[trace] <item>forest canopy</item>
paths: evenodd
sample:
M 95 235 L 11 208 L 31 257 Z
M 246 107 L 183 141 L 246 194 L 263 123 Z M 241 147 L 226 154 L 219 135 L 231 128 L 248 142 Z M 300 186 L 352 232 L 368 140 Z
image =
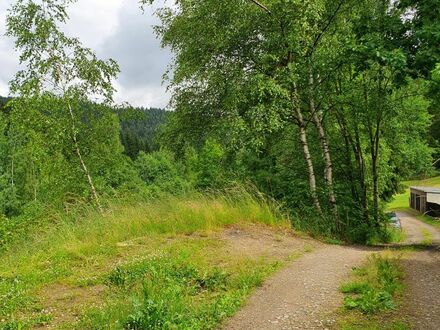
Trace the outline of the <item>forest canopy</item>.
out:
M 0 244 L 4 245 L 19 232 L 28 230 L 52 212 L 69 212 L 80 205 L 89 204 L 104 212 L 109 198 L 149 199 L 171 194 L 185 194 L 191 191 L 216 191 L 241 184 L 272 199 L 290 216 L 295 227 L 309 232 L 356 241 L 365 241 L 382 227 L 385 205 L 401 187 L 401 180 L 434 175 L 433 165 L 440 156 L 440 49 L 440 12 L 434 1 L 422 0 L 306 0 L 279 0 L 243 1 L 229 0 L 179 1 L 156 10 L 162 23 L 155 28 L 159 38 L 174 54 L 168 86 L 172 94 L 169 111 L 138 109 L 114 105 L 114 80 L 121 69 L 113 59 L 102 60 L 78 39 L 67 35 L 59 27 L 68 20 L 68 5 L 74 1 L 17 1 L 7 17 L 7 35 L 15 41 L 23 68 L 10 83 L 13 100 L 0 98 L 0 220 Z M 152 4 L 153 0 L 142 0 L 143 7 Z

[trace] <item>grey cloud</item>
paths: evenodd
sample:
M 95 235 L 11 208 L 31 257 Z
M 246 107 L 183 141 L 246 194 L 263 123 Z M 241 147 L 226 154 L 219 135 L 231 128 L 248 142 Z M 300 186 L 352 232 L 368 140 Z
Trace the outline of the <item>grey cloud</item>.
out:
M 6 11 L 9 7 L 11 3 L 5 2 L 0 3 L 0 68 L 0 95 L 5 96 L 8 92 L 8 82 L 13 79 L 14 75 L 19 69 L 19 57 L 18 53 L 14 51 L 14 44 L 13 40 L 5 36 L 6 30 Z
M 14 50 L 13 41 L 2 39 L 4 40 L 0 40 L 0 61 L 1 65 L 0 76 L 0 81 L 6 84 L 12 79 L 19 68 L 19 63 L 18 54 Z
M 119 14 L 118 25 L 114 34 L 105 41 L 100 51 L 100 55 L 104 57 L 110 57 L 116 60 L 119 64 L 121 68 L 121 72 L 118 82 L 124 89 L 128 90 L 133 89 L 138 90 L 144 87 L 146 93 L 160 90 L 163 95 L 158 95 L 158 102 L 161 102 L 160 106 L 164 106 L 164 99 L 168 99 L 165 95 L 165 87 L 161 86 L 162 76 L 171 60 L 171 55 L 169 51 L 165 50 L 160 47 L 160 42 L 154 34 L 152 26 L 158 23 L 157 19 L 150 13 L 146 13 L 143 15 L 139 7 L 134 4 L 129 4 L 125 3 Z
M 120 64 L 121 73 L 117 83 L 120 92 L 115 96 L 118 102 L 128 101 L 134 105 L 165 107 L 168 102 L 169 96 L 166 92 L 166 87 L 161 85 L 162 77 L 171 59 L 170 52 L 161 48 L 160 43 L 154 35 L 152 26 L 159 22 L 149 10 L 143 15 L 136 0 L 124 0 L 119 10 L 117 18 L 118 23 L 112 35 L 101 36 L 104 40 L 99 40 L 99 36 L 95 35 L 97 31 L 95 24 L 103 26 L 104 22 L 108 26 L 114 25 L 109 22 L 113 17 L 95 15 L 94 20 L 89 22 L 89 14 L 72 20 L 74 26 L 70 27 L 72 33 L 81 39 L 93 44 L 98 54 L 102 58 L 113 58 Z M 5 1 L 1 0 L 0 9 L 0 33 L 0 64 L 2 68 L 0 72 L 0 94 L 7 94 L 7 82 L 12 79 L 18 68 L 18 55 L 13 48 L 13 41 L 3 36 L 6 10 L 14 1 L 10 0 Z M 80 14 L 82 10 L 87 10 L 89 4 L 84 0 L 80 0 L 74 16 Z M 87 35 L 86 23 L 90 24 L 88 32 L 94 35 Z M 99 2 L 104 0 L 94 0 Z M 95 7 L 99 7 L 97 2 Z

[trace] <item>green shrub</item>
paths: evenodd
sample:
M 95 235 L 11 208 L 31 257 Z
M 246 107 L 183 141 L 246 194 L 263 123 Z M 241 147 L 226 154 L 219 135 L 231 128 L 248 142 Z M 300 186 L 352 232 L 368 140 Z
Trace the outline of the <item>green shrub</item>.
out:
M 344 284 L 341 288 L 341 292 L 344 293 L 349 294 L 347 293 L 354 294 L 361 294 L 369 290 L 371 290 L 371 286 L 367 283 L 357 282 L 351 282 Z
M 107 282 L 113 289 L 120 292 L 122 296 L 132 293 L 131 306 L 118 317 L 118 324 L 122 324 L 125 329 L 216 329 L 221 321 L 235 312 L 252 289 L 260 285 L 265 277 L 279 267 L 279 263 L 264 264 L 250 262 L 240 270 L 233 272 L 227 272 L 214 266 L 208 267 L 195 261 L 191 261 L 191 257 L 183 253 L 176 254 L 172 250 L 167 254 L 135 261 L 129 264 L 117 267 L 108 275 Z M 105 316 L 91 316 L 95 319 L 84 319 L 92 328 L 96 325 L 102 324 L 104 317 Z
M 48 221 L 49 219 L 43 219 L 43 217 L 47 216 L 48 211 L 42 204 L 37 201 L 33 201 L 23 206 L 20 215 L 12 217 L 7 217 L 1 214 L 0 215 L 0 251 L 7 248 L 11 244 L 16 241 L 24 241 L 28 236 L 31 233 L 37 228 L 42 221 Z
M 402 288 L 402 272 L 399 263 L 399 259 L 385 257 L 378 255 L 372 255 L 369 259 L 367 264 L 364 268 L 356 269 L 355 273 L 359 279 L 353 282 L 346 283 L 341 287 L 341 291 L 348 295 L 344 301 L 344 306 L 348 309 L 357 309 L 365 314 L 373 314 L 385 310 L 393 309 L 396 307 L 395 296 Z
M 156 190 L 157 194 L 164 193 L 170 193 L 176 195 L 189 190 L 190 186 L 186 179 L 184 177 L 183 170 L 183 166 L 175 160 L 172 154 L 167 151 L 163 150 L 148 154 L 140 152 L 135 162 L 135 165 L 138 171 L 140 177 L 147 185 Z
M 200 189 L 215 189 L 224 187 L 226 182 L 224 164 L 224 151 L 221 145 L 212 139 L 208 139 L 202 149 L 197 153 L 193 150 L 188 150 L 186 157 L 186 165 L 189 170 L 189 174 L 192 179 L 194 186 Z

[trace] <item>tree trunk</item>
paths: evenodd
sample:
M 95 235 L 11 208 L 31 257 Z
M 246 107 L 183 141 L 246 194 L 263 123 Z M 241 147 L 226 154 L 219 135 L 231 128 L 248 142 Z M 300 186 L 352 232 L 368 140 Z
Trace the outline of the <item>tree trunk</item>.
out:
M 374 214 L 373 214 L 376 226 L 379 226 L 379 184 L 378 161 L 379 156 L 380 138 L 380 133 L 379 129 L 380 125 L 380 120 L 378 120 L 376 124 L 376 129 L 375 134 L 370 137 L 372 165 L 373 189 L 373 210 Z
M 87 167 L 82 156 L 77 137 L 76 127 L 75 122 L 75 118 L 73 110 L 70 104 L 70 102 L 68 102 L 68 107 L 70 115 L 72 122 L 72 132 L 75 150 L 80 162 L 82 169 L 85 174 L 90 188 L 94 199 L 99 211 L 103 214 L 102 204 L 101 206 L 100 200 L 93 182 L 93 180 Z
M 343 110 L 342 108 L 341 113 L 336 112 L 336 117 L 339 127 L 341 131 L 341 134 L 344 140 L 345 154 L 345 165 L 346 169 L 344 171 L 345 175 L 349 178 L 350 184 L 350 188 L 353 201 L 360 201 L 360 199 L 357 188 L 355 179 L 353 174 L 355 173 L 355 168 L 353 165 L 351 152 L 353 148 L 353 139 L 348 130 L 347 123 L 344 117 Z
M 336 198 L 334 191 L 333 174 L 333 166 L 330 153 L 327 136 L 326 135 L 325 130 L 322 124 L 322 119 L 318 113 L 315 105 L 314 96 L 314 79 L 313 74 L 314 73 L 310 72 L 309 77 L 309 104 L 311 116 L 314 123 L 317 129 L 322 150 L 323 154 L 323 158 L 325 163 L 325 179 L 327 187 L 327 192 L 330 206 L 333 212 L 336 228 L 339 232 L 340 228 L 340 222 Z
M 299 102 L 293 101 L 293 106 L 295 115 L 299 129 L 299 133 L 300 141 L 303 151 L 304 157 L 306 162 L 309 181 L 309 185 L 311 196 L 313 200 L 314 205 L 320 216 L 323 216 L 322 209 L 320 204 L 318 195 L 316 187 L 316 178 L 315 174 L 314 167 L 308 143 L 306 127 L 301 109 L 300 108 Z M 297 91 L 295 85 L 295 94 L 298 95 Z
M 379 222 L 379 199 L 378 180 L 377 161 L 377 157 L 375 156 L 373 157 L 372 158 L 372 166 L 373 186 L 373 208 L 374 214 L 373 214 L 376 226 Z
M 364 160 L 359 133 L 357 127 L 355 129 L 355 144 L 353 147 L 355 155 L 356 162 L 358 167 L 358 172 L 360 184 L 361 192 L 361 203 L 364 215 L 364 220 L 369 223 L 370 216 L 369 216 L 367 192 L 367 185 L 365 181 L 365 165 Z

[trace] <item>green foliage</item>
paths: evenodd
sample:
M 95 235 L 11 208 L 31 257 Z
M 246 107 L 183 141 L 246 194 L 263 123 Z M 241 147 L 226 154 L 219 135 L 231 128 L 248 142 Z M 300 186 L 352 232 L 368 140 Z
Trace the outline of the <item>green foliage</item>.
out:
M 163 257 L 149 258 L 133 264 L 122 267 L 118 267 L 109 274 L 108 279 L 108 283 L 123 288 L 129 288 L 134 285 L 137 281 L 144 279 L 147 277 L 155 283 L 154 275 L 163 278 L 168 282 L 175 282 L 179 284 L 188 287 L 190 292 L 194 294 L 203 290 L 213 291 L 225 287 L 227 279 L 230 275 L 215 267 L 210 274 L 202 272 L 193 265 L 185 263 L 179 260 L 170 260 Z
M 0 96 L 0 112 L 6 111 L 6 109 L 5 109 L 7 104 L 11 99 L 12 98 L 4 97 Z
M 437 24 L 440 18 L 440 13 L 436 1 L 430 0 L 402 0 L 396 3 L 399 9 L 409 16 L 407 20 L 399 23 L 403 26 L 399 31 L 401 34 L 399 40 L 404 50 L 408 53 L 408 57 L 411 69 L 415 75 L 422 75 L 429 76 L 430 72 L 436 64 L 440 62 L 440 55 L 437 46 L 440 41 L 440 29 Z M 413 47 L 413 45 L 419 45 L 419 47 Z
M 278 263 L 264 265 L 251 263 L 238 273 L 228 273 L 215 267 L 203 270 L 193 264 L 184 256 L 173 257 L 165 256 L 146 259 L 124 267 L 124 269 L 118 268 L 109 275 L 110 282 L 124 292 L 139 286 L 139 294 L 132 298 L 132 306 L 128 315 L 123 316 L 118 322 L 122 323 L 126 329 L 173 329 L 177 328 L 194 329 L 215 329 L 223 319 L 233 314 L 242 304 L 245 296 L 255 287 L 261 285 L 263 277 L 278 268 Z M 97 326 L 100 321 L 92 319 L 85 319 L 82 324 Z M 251 264 L 256 269 L 250 270 Z
M 192 180 L 194 186 L 201 189 L 216 188 L 222 188 L 226 182 L 226 173 L 224 165 L 224 152 L 222 146 L 218 143 L 211 139 L 208 139 L 202 148 L 198 153 L 191 149 L 188 150 L 185 158 L 186 164 L 189 171 L 189 175 Z
M 137 169 L 140 177 L 152 190 L 156 189 L 157 193 L 166 193 L 178 195 L 190 190 L 190 184 L 185 180 L 183 166 L 176 161 L 173 155 L 169 152 L 163 150 L 161 151 L 157 151 L 150 154 L 145 154 L 144 152 L 140 152 L 137 157 L 135 162 L 135 166 Z
M 430 113 L 432 114 L 433 118 L 430 133 L 430 143 L 436 150 L 435 156 L 434 158 L 436 162 L 435 164 L 437 169 L 440 169 L 440 161 L 437 160 L 440 159 L 440 133 L 438 129 L 440 122 L 440 63 L 437 63 L 436 67 L 432 72 L 432 81 L 430 86 L 429 95 L 432 101 L 430 109 Z
M 90 170 L 85 159 L 80 137 L 87 134 L 83 129 L 83 116 L 88 114 L 82 110 L 91 98 L 100 97 L 106 103 L 111 103 L 114 90 L 112 84 L 120 69 L 114 60 L 100 60 L 91 49 L 84 47 L 78 39 L 67 36 L 59 27 L 68 20 L 67 7 L 75 1 L 52 1 L 44 0 L 40 2 L 17 0 L 8 13 L 7 20 L 7 36 L 14 38 L 16 48 L 20 53 L 20 63 L 23 68 L 10 83 L 11 92 L 18 94 L 19 98 L 14 101 L 15 112 L 26 116 L 15 116 L 16 130 L 26 137 L 28 162 L 31 163 L 28 181 L 33 181 L 33 192 L 23 191 L 25 195 L 33 194 L 33 199 L 37 200 L 37 182 L 41 171 L 49 169 L 38 167 L 36 163 L 48 156 L 54 161 L 50 170 L 55 173 L 59 166 L 70 167 L 69 174 L 82 173 L 84 187 L 75 186 L 76 190 L 82 190 L 81 196 L 88 194 L 98 208 L 102 210 L 97 190 Z M 97 129 L 91 132 L 91 138 L 98 136 L 110 137 L 101 130 Z M 26 125 L 37 128 L 36 132 L 26 132 Z M 115 140 L 119 138 L 119 134 L 108 140 L 113 147 Z M 99 154 L 92 153 L 95 161 L 100 159 Z M 51 116 L 46 116 L 47 110 L 54 111 Z M 52 144 L 48 153 L 46 144 Z M 120 150 L 115 149 L 111 152 L 117 154 Z M 102 117 L 102 124 L 108 118 Z M 49 120 L 41 121 L 45 116 Z M 55 191 L 60 198 L 60 191 Z M 109 133 L 115 132 L 110 128 Z M 101 167 L 101 172 L 106 169 Z M 100 145 L 98 149 L 104 149 Z
M 230 186 L 233 181 L 251 182 L 259 190 L 280 202 L 290 213 L 297 228 L 338 240 L 364 242 L 380 234 L 383 208 L 399 188 L 400 180 L 430 173 L 433 149 L 427 145 L 428 138 L 434 147 L 436 138 L 428 132 L 435 103 L 437 72 L 430 57 L 431 83 L 414 74 L 422 68 L 412 47 L 422 41 L 425 54 L 432 53 L 435 37 L 432 29 L 436 13 L 429 13 L 427 4 L 416 1 L 401 2 L 395 7 L 390 1 L 336 2 L 327 0 L 311 1 L 268 1 L 266 11 L 251 1 L 205 1 L 195 4 L 191 1 L 178 1 L 177 10 L 166 6 L 156 11 L 163 23 L 157 30 L 164 46 L 170 47 L 175 53 L 170 85 L 173 91 L 172 105 L 175 111 L 171 114 L 157 109 L 109 108 L 114 90 L 112 82 L 120 70 L 114 60 L 101 60 L 77 39 L 67 36 L 60 27 L 68 20 L 67 10 L 72 1 L 31 1 L 17 0 L 8 17 L 7 34 L 15 39 L 24 70 L 16 75 L 10 87 L 20 96 L 3 109 L 0 123 L 0 213 L 10 217 L 19 216 L 28 205 L 47 205 L 50 210 L 73 209 L 72 205 L 92 202 L 100 208 L 100 196 L 112 197 L 143 198 L 184 193 L 194 188 L 207 191 Z M 399 18 L 413 4 L 417 11 L 407 23 Z M 159 151 L 156 136 L 164 148 L 174 152 Z M 102 104 L 90 103 L 97 95 Z M 155 1 L 140 1 L 147 5 Z M 166 121 L 166 128 L 158 129 Z
M 228 279 L 231 275 L 215 268 L 208 273 L 199 269 L 194 265 L 188 264 L 187 260 L 178 258 L 173 260 L 165 256 L 156 258 L 143 260 L 135 264 L 115 269 L 109 276 L 110 283 L 126 289 L 141 281 L 143 290 L 139 299 L 135 299 L 132 313 L 126 317 L 125 328 L 130 329 L 144 329 L 193 328 L 199 328 L 217 323 L 223 317 L 219 315 L 209 315 L 203 310 L 199 311 L 200 315 L 193 315 L 201 307 L 186 305 L 184 296 L 196 298 L 212 293 L 223 294 L 232 286 Z
M 140 108 L 126 108 L 117 108 L 116 111 L 120 117 L 121 125 L 121 141 L 124 146 L 124 153 L 134 160 L 140 151 L 147 152 L 158 151 L 158 143 L 157 139 L 159 131 L 168 120 L 170 113 L 164 110 L 152 108 L 148 109 Z
M 62 100 L 47 94 L 42 97 L 15 100 L 11 102 L 9 114 L 4 119 L 4 139 L 0 139 L 0 146 L 3 150 L 0 171 L 0 184 L 3 188 L 0 194 L 0 211 L 10 216 L 15 216 L 21 213 L 25 205 L 32 202 L 41 202 L 59 208 L 66 202 L 71 202 L 75 199 L 89 198 L 91 193 L 72 147 L 72 134 L 64 128 L 69 125 L 69 115 L 62 111 L 64 104 Z M 82 104 L 78 109 L 78 114 L 82 120 L 77 123 L 77 141 L 85 161 L 90 164 L 89 169 L 95 179 L 98 192 L 105 194 L 113 194 L 114 190 L 133 180 L 136 174 L 130 167 L 130 163 L 122 154 L 122 148 L 119 138 L 119 122 L 110 109 L 100 105 Z
M 282 218 L 271 204 L 244 192 L 230 191 L 221 195 L 209 197 L 198 194 L 188 197 L 171 197 L 136 203 L 131 199 L 124 204 L 120 199 L 111 204 L 111 211 L 102 215 L 90 206 L 85 206 L 81 213 L 44 214 L 37 227 L 32 228 L 31 235 L 21 235 L 21 240 L 9 242 L 8 249 L 0 252 L 0 319 L 32 324 L 38 317 L 46 315 L 40 306 L 38 292 L 57 283 L 68 283 L 67 290 L 72 286 L 84 289 L 87 294 L 88 287 L 100 284 L 108 284 L 110 297 L 108 301 L 101 301 L 102 308 L 91 309 L 78 328 L 100 328 L 118 319 L 121 325 L 129 321 L 129 316 L 146 310 L 143 289 L 147 285 L 149 297 L 156 304 L 165 304 L 168 312 L 180 307 L 186 322 L 196 322 L 200 328 L 212 324 L 218 325 L 219 320 L 234 312 L 253 287 L 260 285 L 265 277 L 279 266 L 270 260 L 249 260 L 239 255 L 231 255 L 214 233 L 226 226 L 250 223 L 257 223 L 288 228 L 288 220 Z M 185 293 L 184 304 L 180 304 L 182 297 L 179 293 Z M 135 304 L 131 298 L 137 299 L 140 304 Z M 198 300 L 202 305 L 192 304 Z
M 19 72 L 11 83 L 11 91 L 20 93 L 22 97 L 41 95 L 48 90 L 53 92 L 64 98 L 65 103 L 70 99 L 83 99 L 93 95 L 100 95 L 110 102 L 113 92 L 112 81 L 119 72 L 119 68 L 115 61 L 111 60 L 105 61 L 98 59 L 92 50 L 82 46 L 78 39 L 67 36 L 59 27 L 68 20 L 67 7 L 74 2 L 73 0 L 63 1 L 52 1 L 45 0 L 40 2 L 17 0 L 9 12 L 7 19 L 7 35 L 14 38 L 17 50 L 21 51 L 20 56 L 20 61 L 26 68 Z M 63 104 L 67 109 L 67 103 Z
M 402 45 L 406 27 L 401 18 L 402 8 L 395 7 L 391 1 L 336 2 L 324 1 L 269 1 L 265 10 L 251 2 L 211 1 L 195 4 L 190 1 L 182 1 L 177 4 L 178 10 L 166 6 L 157 12 L 163 23 L 157 30 L 165 46 L 169 46 L 175 53 L 174 70 L 170 84 L 174 88 L 173 103 L 175 111 L 162 136 L 166 146 L 181 156 L 187 145 L 200 151 L 208 140 L 218 142 L 224 153 L 223 166 L 234 171 L 235 176 L 254 183 L 259 189 L 282 202 L 293 215 L 299 228 L 345 239 L 364 242 L 371 236 L 371 232 L 380 230 L 382 206 L 398 189 L 400 180 L 430 172 L 433 150 L 427 143 L 431 123 L 429 87 L 424 78 L 415 79 L 411 72 L 413 63 L 409 53 Z M 210 179 L 201 181 L 202 188 L 215 180 Z M 206 22 L 199 17 L 211 17 Z M 407 46 L 419 44 L 413 40 Z M 155 1 L 142 1 L 147 4 Z
M 341 287 L 341 291 L 347 295 L 344 301 L 344 306 L 348 309 L 357 309 L 365 314 L 372 314 L 396 308 L 395 296 L 402 290 L 402 271 L 399 263 L 399 259 L 378 255 L 374 255 L 369 258 L 367 265 L 361 270 L 355 270 L 359 279 L 355 282 L 350 282 L 345 284 Z

